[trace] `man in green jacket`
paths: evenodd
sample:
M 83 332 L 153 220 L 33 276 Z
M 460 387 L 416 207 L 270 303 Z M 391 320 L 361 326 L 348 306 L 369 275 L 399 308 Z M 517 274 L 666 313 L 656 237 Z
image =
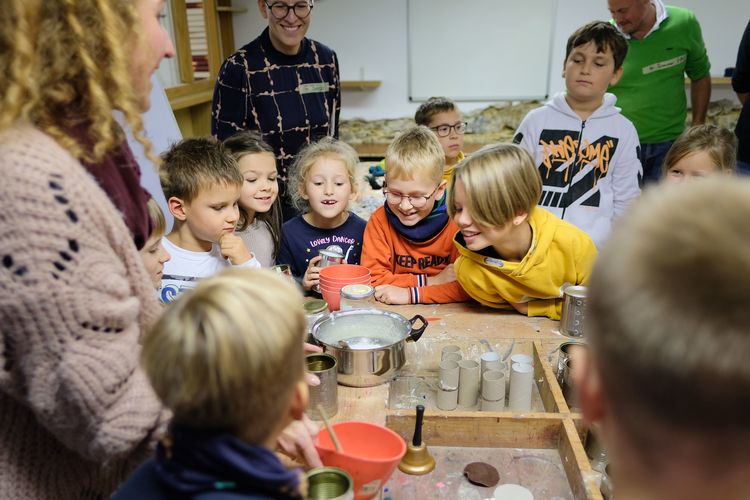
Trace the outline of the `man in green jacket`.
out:
M 699 23 L 692 12 L 683 8 L 664 5 L 661 0 L 608 0 L 608 6 L 614 23 L 628 39 L 629 49 L 623 65 L 623 75 L 617 84 L 609 90 L 618 97 L 617 105 L 622 108 L 622 114 L 633 122 L 639 135 L 645 183 L 659 180 L 664 157 L 675 138 L 684 130 L 687 112 L 687 101 L 685 95 L 685 74 L 690 80 L 690 88 L 692 115 L 692 125 L 704 124 L 711 92 L 710 65 Z

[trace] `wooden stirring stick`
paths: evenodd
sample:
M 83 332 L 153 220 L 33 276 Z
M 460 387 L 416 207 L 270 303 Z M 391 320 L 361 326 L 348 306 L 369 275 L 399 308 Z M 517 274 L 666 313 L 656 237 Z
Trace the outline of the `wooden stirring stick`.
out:
M 316 408 L 320 414 L 324 422 L 326 428 L 333 442 L 337 452 L 342 452 L 342 448 L 340 443 L 332 427 L 325 411 L 322 404 L 318 404 Z

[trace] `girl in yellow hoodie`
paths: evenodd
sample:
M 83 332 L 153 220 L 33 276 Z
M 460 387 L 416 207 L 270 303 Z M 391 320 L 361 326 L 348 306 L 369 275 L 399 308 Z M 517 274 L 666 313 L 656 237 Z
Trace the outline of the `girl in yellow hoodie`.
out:
M 481 303 L 497 309 L 514 309 L 529 316 L 546 316 L 552 319 L 560 319 L 562 307 L 562 292 L 565 286 L 586 284 L 597 253 L 595 245 L 586 233 L 537 206 L 542 187 L 541 177 L 530 155 L 520 147 L 512 144 L 499 144 L 486 147 L 469 156 L 455 171 L 449 191 L 447 205 L 449 214 L 460 228 L 454 239 L 460 255 L 453 265 L 457 280 L 470 296 Z

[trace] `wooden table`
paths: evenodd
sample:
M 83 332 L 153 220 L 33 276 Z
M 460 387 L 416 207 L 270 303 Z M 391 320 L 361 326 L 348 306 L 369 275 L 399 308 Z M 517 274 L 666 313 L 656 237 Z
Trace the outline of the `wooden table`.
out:
M 423 436 L 427 442 L 444 446 L 556 449 L 575 499 L 602 500 L 598 484 L 600 476 L 591 469 L 583 444 L 587 432 L 580 414 L 569 409 L 555 378 L 550 360 L 556 361 L 555 350 L 560 343 L 569 339 L 558 332 L 559 322 L 543 318 L 529 318 L 515 312 L 498 311 L 473 303 L 433 305 L 380 306 L 409 318 L 418 313 L 428 320 L 429 325 L 419 341 L 406 344 L 406 362 L 401 374 L 435 378 L 437 373 L 442 347 L 449 344 L 458 344 L 466 357 L 478 360 L 486 348 L 480 340 L 485 340 L 502 356 L 508 352 L 530 354 L 534 359 L 534 373 L 538 394 L 543 406 L 524 414 L 510 412 L 448 411 L 433 410 L 426 412 Z M 338 389 L 338 412 L 332 421 L 360 420 L 388 426 L 408 440 L 414 427 L 414 409 L 388 409 L 389 384 L 385 383 L 374 387 L 354 388 L 340 385 Z
M 409 319 L 419 313 L 430 322 L 422 337 L 417 343 L 407 345 L 407 363 L 402 372 L 415 374 L 426 371 L 436 371 L 442 345 L 458 344 L 466 350 L 478 352 L 477 359 L 483 350 L 479 339 L 485 339 L 501 352 L 515 340 L 514 352 L 530 353 L 532 342 L 537 339 L 552 349 L 567 338 L 557 332 L 559 322 L 543 318 L 530 318 L 514 312 L 502 312 L 474 303 L 456 303 L 452 304 L 387 306 L 382 304 L 382 309 L 394 311 Z M 373 387 L 359 388 L 339 386 L 338 412 L 333 421 L 360 420 L 381 424 L 385 423 L 388 383 Z

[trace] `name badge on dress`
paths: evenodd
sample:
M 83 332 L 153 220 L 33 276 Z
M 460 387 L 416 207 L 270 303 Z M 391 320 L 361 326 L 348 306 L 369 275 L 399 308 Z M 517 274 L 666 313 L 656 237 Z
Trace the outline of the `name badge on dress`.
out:
M 311 83 L 301 84 L 299 87 L 299 94 L 305 94 L 326 92 L 329 90 L 329 83 L 325 82 L 319 82 L 317 83 Z

